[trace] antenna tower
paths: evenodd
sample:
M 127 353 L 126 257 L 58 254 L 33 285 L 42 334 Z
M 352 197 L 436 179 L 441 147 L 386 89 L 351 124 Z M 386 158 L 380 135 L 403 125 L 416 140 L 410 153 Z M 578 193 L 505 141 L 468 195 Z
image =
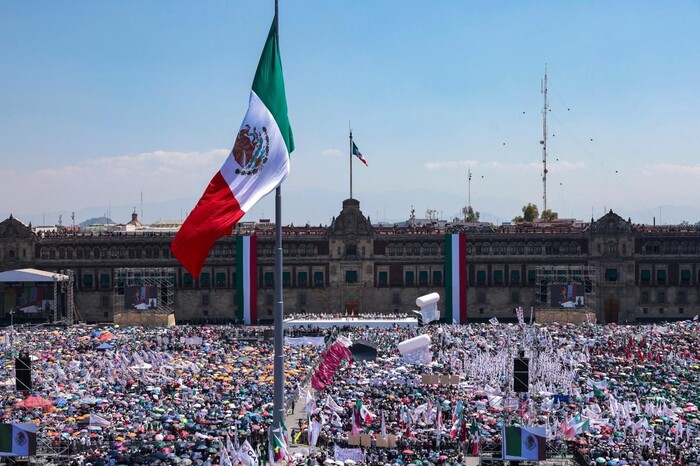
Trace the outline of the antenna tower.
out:
M 471 207 L 471 186 L 472 174 L 470 168 L 468 168 L 468 207 Z
M 543 174 L 543 212 L 547 210 L 547 172 L 548 174 L 547 165 L 547 116 L 548 110 L 547 87 L 547 70 L 545 66 L 545 72 L 543 81 L 541 83 L 541 92 L 544 96 L 543 119 L 543 138 L 540 142 L 542 146 Z

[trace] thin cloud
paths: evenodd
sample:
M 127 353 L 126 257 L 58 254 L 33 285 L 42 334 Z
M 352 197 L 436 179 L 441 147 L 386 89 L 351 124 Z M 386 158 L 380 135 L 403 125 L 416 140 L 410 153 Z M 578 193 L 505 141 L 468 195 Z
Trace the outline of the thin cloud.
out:
M 472 161 L 466 160 L 468 161 L 452 161 L 432 162 L 428 162 L 424 163 L 424 167 L 429 170 L 436 170 L 449 169 L 474 167 L 478 165 L 478 162 Z
M 685 165 L 677 164 L 668 164 L 662 163 L 660 164 L 649 164 L 642 167 L 640 171 L 641 174 L 647 176 L 653 176 L 661 174 L 681 175 L 685 176 L 690 175 L 695 176 L 700 175 L 700 164 Z
M 333 148 L 329 148 L 322 151 L 322 155 L 332 157 L 339 157 L 343 156 L 343 152 L 341 150 Z
M 152 201 L 199 196 L 223 163 L 229 151 L 224 148 L 198 152 L 180 152 L 158 151 L 83 160 L 78 164 L 36 169 L 28 168 L 17 170 L 0 170 L 0 177 L 8 181 L 0 184 L 0 197 L 13 200 L 13 210 L 31 213 L 39 209 L 79 209 L 85 206 L 110 203 L 115 204 L 139 201 L 141 190 L 145 197 Z

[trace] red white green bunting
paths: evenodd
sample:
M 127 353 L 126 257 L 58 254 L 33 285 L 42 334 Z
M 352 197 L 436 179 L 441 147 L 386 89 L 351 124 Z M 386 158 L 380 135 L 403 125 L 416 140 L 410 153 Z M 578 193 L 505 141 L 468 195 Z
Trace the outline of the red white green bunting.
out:
M 450 323 L 463 324 L 467 322 L 467 299 L 466 254 L 466 234 L 462 233 L 458 234 L 448 234 L 445 238 L 445 277 L 446 299 L 446 322 Z

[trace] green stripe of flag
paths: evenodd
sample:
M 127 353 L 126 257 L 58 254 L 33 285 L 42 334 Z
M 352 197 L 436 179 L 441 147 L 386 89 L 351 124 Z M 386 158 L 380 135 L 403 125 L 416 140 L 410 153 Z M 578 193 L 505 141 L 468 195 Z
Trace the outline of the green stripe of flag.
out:
M 244 270 L 243 247 L 243 237 L 239 235 L 236 239 L 236 287 L 237 315 L 238 320 L 242 325 L 244 318 L 244 308 L 247 291 L 245 290 L 243 285 L 244 281 L 244 276 L 245 270 Z
M 446 303 L 445 308 L 446 306 L 445 322 L 449 324 L 453 323 L 453 304 L 452 281 L 453 270 L 452 265 L 452 239 L 451 234 L 446 234 L 445 237 L 444 249 L 445 253 L 445 275 Z
M 252 89 L 265 105 L 274 118 L 285 142 L 289 155 L 294 149 L 294 140 L 288 116 L 288 110 L 277 33 L 277 22 L 275 18 L 270 29 L 254 78 Z

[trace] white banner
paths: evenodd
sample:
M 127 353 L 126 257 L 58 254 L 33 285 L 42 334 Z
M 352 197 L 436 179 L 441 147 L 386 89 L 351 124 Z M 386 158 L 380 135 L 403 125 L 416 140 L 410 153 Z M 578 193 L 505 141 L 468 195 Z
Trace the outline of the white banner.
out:
M 324 337 L 310 337 L 306 336 L 304 337 L 285 337 L 284 342 L 285 345 L 294 346 L 325 346 L 325 341 Z
M 336 445 L 334 452 L 334 457 L 336 461 L 344 462 L 349 459 L 355 461 L 356 463 L 365 462 L 365 456 L 361 448 L 341 448 Z

